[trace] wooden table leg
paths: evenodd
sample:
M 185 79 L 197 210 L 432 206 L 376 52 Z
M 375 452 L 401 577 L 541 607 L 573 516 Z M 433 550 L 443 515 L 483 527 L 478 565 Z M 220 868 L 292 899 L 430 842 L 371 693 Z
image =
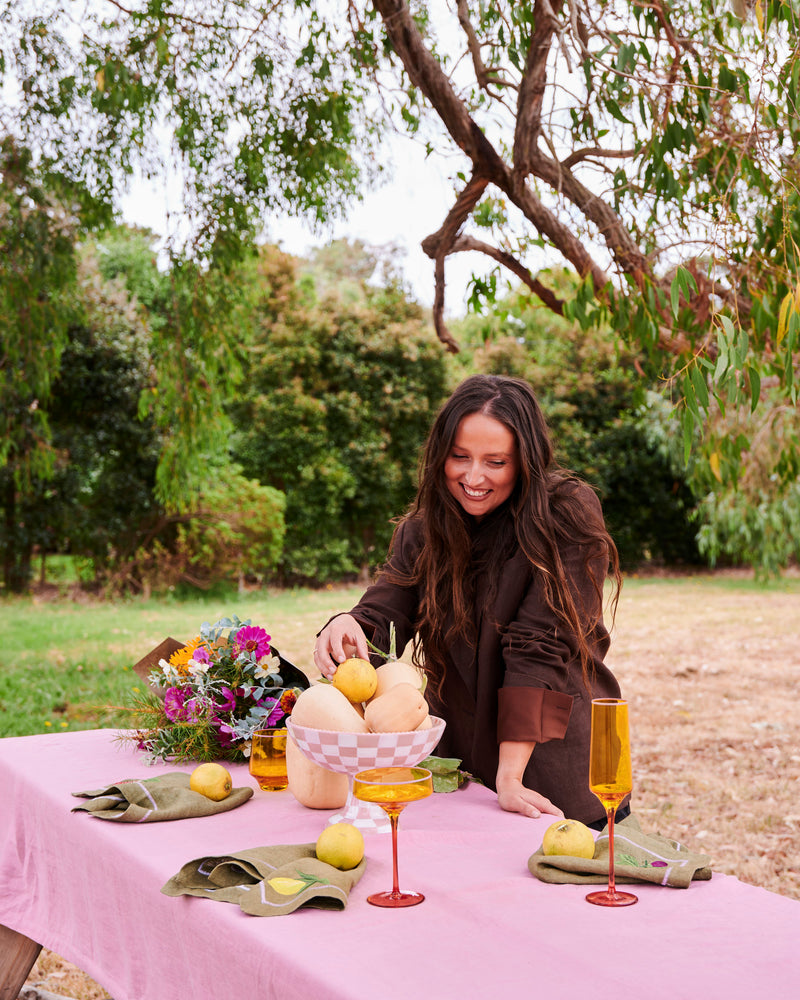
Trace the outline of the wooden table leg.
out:
M 42 948 L 40 944 L 0 923 L 0 1000 L 16 1000 Z

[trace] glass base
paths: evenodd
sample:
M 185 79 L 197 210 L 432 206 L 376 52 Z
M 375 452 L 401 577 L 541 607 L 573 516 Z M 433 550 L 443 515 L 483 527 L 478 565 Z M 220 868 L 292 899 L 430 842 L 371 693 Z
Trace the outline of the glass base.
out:
M 609 907 L 620 906 L 626 906 L 634 904 L 638 902 L 638 897 L 631 893 L 616 891 L 611 892 L 607 889 L 599 891 L 593 892 L 586 895 L 586 901 L 596 905 Z
M 421 903 L 425 898 L 422 893 L 411 891 L 386 891 L 370 895 L 367 899 L 368 903 L 377 906 L 389 908 L 407 907 Z

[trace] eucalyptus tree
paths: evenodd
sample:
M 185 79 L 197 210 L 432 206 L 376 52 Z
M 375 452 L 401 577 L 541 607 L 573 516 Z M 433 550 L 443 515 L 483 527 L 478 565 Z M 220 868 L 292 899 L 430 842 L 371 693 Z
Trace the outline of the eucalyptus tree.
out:
M 499 270 L 473 284 L 474 302 L 490 301 L 505 273 L 552 309 L 587 326 L 607 321 L 627 343 L 643 373 L 662 377 L 682 421 L 685 456 L 694 448 L 713 483 L 733 483 L 747 461 L 753 438 L 747 410 L 796 411 L 800 296 L 797 205 L 800 62 L 797 0 L 758 0 L 727 7 L 714 0 L 683 4 L 655 0 L 455 0 L 435 4 L 394 0 L 200 0 L 97 0 L 84 6 L 52 0 L 2 0 L 4 75 L 20 97 L 3 127 L 39 153 L 43 166 L 82 180 L 99 199 L 108 199 L 135 165 L 152 173 L 163 169 L 161 138 L 166 135 L 184 183 L 182 211 L 191 221 L 185 253 L 215 261 L 232 259 L 272 211 L 302 212 L 319 221 L 338 213 L 380 166 L 372 133 L 385 125 L 408 132 L 451 165 L 454 196 L 422 245 L 431 258 L 435 325 L 443 345 L 458 346 L 445 321 L 447 263 L 454 253 L 486 254 Z M 796 428 L 790 419 L 768 470 L 777 491 L 791 487 L 800 469 Z M 575 292 L 565 299 L 538 274 L 544 260 L 568 264 L 581 279 Z M 170 405 L 188 427 L 201 410 Z M 224 379 L 230 368 L 219 359 L 203 377 Z M 731 413 L 740 414 L 735 433 L 729 431 Z

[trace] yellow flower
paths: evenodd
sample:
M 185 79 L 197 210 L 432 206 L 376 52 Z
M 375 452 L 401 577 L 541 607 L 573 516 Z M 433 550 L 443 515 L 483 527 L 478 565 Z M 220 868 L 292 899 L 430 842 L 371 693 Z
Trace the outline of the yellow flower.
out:
M 201 644 L 201 637 L 198 636 L 183 647 L 175 652 L 170 656 L 168 661 L 171 666 L 177 669 L 179 674 L 183 677 L 188 676 L 188 663 L 197 647 Z

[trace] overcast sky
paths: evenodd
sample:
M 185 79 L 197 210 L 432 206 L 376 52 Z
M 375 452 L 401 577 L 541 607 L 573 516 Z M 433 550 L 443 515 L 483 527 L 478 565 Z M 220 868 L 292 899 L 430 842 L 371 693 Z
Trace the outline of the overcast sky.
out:
M 452 184 L 447 173 L 462 165 L 434 154 L 426 160 L 422 146 L 410 139 L 398 135 L 389 142 L 385 155 L 386 171 L 390 178 L 379 188 L 367 194 L 362 203 L 354 205 L 344 221 L 339 221 L 317 234 L 297 219 L 268 219 L 267 238 L 290 253 L 302 256 L 312 247 L 340 238 L 359 238 L 371 245 L 398 244 L 405 252 L 401 269 L 416 298 L 426 306 L 433 304 L 433 262 L 421 251 L 421 240 L 440 227 L 453 201 Z M 129 223 L 147 226 L 162 236 L 169 228 L 168 213 L 179 214 L 181 202 L 179 182 L 174 178 L 151 183 L 137 182 L 121 202 L 124 220 Z M 468 280 L 473 269 L 480 274 L 488 273 L 493 263 L 481 254 L 464 253 L 451 256 L 446 265 L 447 286 L 446 313 L 452 317 L 464 315 Z

